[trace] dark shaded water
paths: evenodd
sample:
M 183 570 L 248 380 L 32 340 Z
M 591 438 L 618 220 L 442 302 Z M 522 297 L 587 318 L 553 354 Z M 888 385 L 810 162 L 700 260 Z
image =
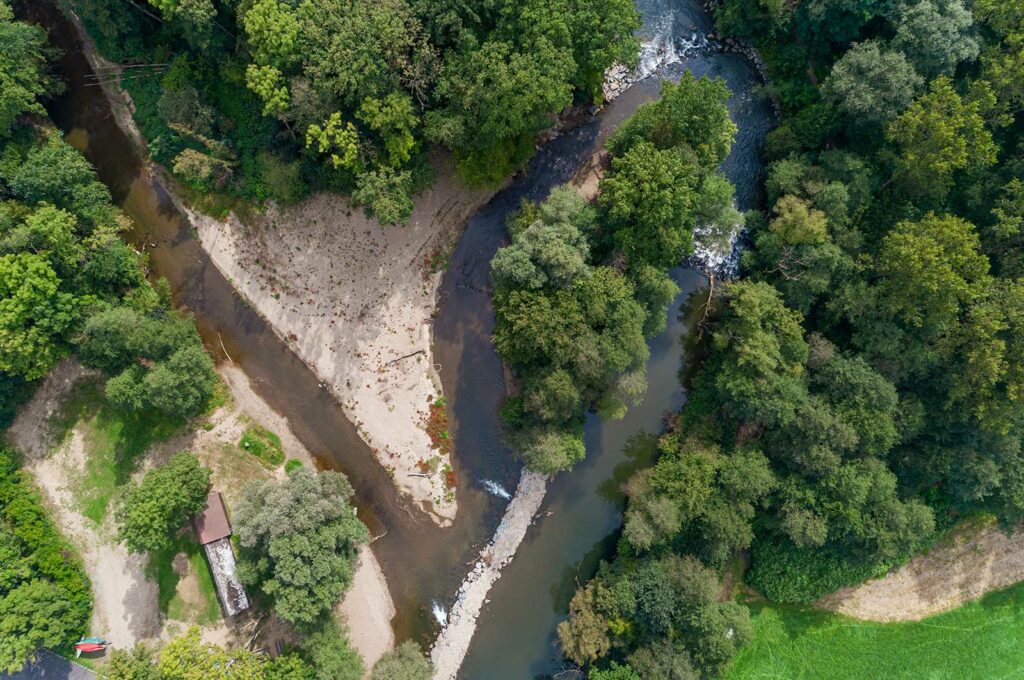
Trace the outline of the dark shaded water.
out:
M 538 200 L 569 178 L 615 128 L 642 103 L 657 96 L 659 83 L 653 78 L 633 86 L 597 118 L 545 146 L 524 174 L 471 219 L 443 280 L 434 348 L 452 415 L 460 511 L 454 527 L 442 530 L 399 498 L 389 478 L 315 376 L 236 293 L 211 262 L 159 183 L 149 177 L 116 124 L 100 89 L 83 85 L 89 69 L 73 29 L 48 0 L 32 0 L 21 12 L 48 27 L 53 41 L 66 51 L 59 67 L 69 86 L 67 94 L 49 106 L 52 117 L 83 149 L 116 199 L 137 222 L 136 243 L 147 248 L 155 274 L 169 279 L 177 302 L 191 309 L 209 349 L 221 356 L 221 344 L 250 377 L 257 392 L 288 419 L 296 434 L 325 466 L 344 471 L 353 483 L 361 516 L 375 534 L 388 533 L 374 544 L 400 613 L 395 627 L 400 636 L 430 633 L 429 608 L 433 598 L 447 604 L 464 575 L 465 564 L 493 531 L 507 502 L 481 491 L 480 480 L 491 479 L 512 490 L 520 467 L 501 441 L 497 412 L 506 390 L 503 369 L 489 341 L 493 323 L 488 272 L 491 256 L 505 240 L 504 219 L 523 197 Z M 652 341 L 647 398 L 622 420 L 604 423 L 591 417 L 586 424 L 587 460 L 570 474 L 562 474 L 551 483 L 542 515 L 493 592 L 460 677 L 520 680 L 559 669 L 559 656 L 550 643 L 577 580 L 589 579 L 599 559 L 608 555 L 621 520 L 622 499 L 616 488 L 638 466 L 649 464 L 653 451 L 649 434 L 658 432 L 663 412 L 680 407 L 683 395 L 677 378 L 688 321 L 680 310 L 692 292 L 704 285 L 702 275 L 682 268 L 673 273 L 683 292 L 669 310 L 669 330 Z M 750 96 L 756 78 L 748 64 L 736 54 L 702 54 L 659 69 L 658 76 L 670 78 L 687 68 L 698 74 L 724 78 L 736 94 L 729 106 L 741 131 L 724 169 L 737 186 L 741 209 L 757 202 L 758 150 L 770 121 L 770 108 Z M 639 0 L 648 35 L 664 29 L 685 36 L 710 29 L 708 17 L 691 0 Z
M 695 322 L 687 304 L 703 297 L 691 295 L 707 282 L 698 272 L 680 269 L 672 273 L 682 291 L 669 310 L 669 328 L 650 343 L 649 385 L 642 405 L 631 409 L 623 420 L 606 422 L 590 415 L 585 426 L 587 460 L 572 471 L 552 480 L 541 513 L 512 562 L 493 589 L 459 677 L 468 680 L 520 680 L 557 672 L 564 666 L 554 640 L 557 623 L 564 618 L 575 586 L 591 578 L 600 560 L 611 555 L 621 522 L 624 500 L 617 487 L 635 470 L 652 462 L 655 436 L 661 430 L 663 413 L 680 408 L 685 398 L 677 376 L 684 365 L 684 339 Z M 567 181 L 609 134 L 644 101 L 657 97 L 659 78 L 676 79 L 684 70 L 725 80 L 734 94 L 728 107 L 739 129 L 733 151 L 723 165 L 724 172 L 737 186 L 737 205 L 744 210 L 758 205 L 761 168 L 758 154 L 773 117 L 769 105 L 751 94 L 758 77 L 749 63 L 736 54 L 707 50 L 658 69 L 657 76 L 632 86 L 596 119 L 544 147 L 523 176 L 471 219 L 442 283 L 442 301 L 435 329 L 435 350 L 446 369 L 442 374 L 454 422 L 459 465 L 496 470 L 504 463 L 502 480 L 511 486 L 519 470 L 512 455 L 501 443 L 497 412 L 506 390 L 502 367 L 489 341 L 493 325 L 488 264 L 496 249 L 507 240 L 503 222 L 523 198 L 542 200 L 552 188 Z M 697 3 L 689 0 L 639 0 L 647 37 L 668 31 L 685 42 L 693 33 L 709 33 L 712 23 Z

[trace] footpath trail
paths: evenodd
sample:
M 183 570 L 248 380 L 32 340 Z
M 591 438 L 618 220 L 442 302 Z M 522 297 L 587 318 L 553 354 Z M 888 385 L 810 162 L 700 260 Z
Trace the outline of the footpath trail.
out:
M 928 551 L 882 577 L 854 587 L 841 589 L 815 602 L 815 606 L 859 619 L 882 622 L 915 621 L 956 608 L 966 602 L 980 597 L 989 592 L 1002 589 L 1024 580 L 1024 531 L 1019 527 L 1011 535 L 1003 534 L 993 519 L 982 522 L 972 522 L 955 530 Z

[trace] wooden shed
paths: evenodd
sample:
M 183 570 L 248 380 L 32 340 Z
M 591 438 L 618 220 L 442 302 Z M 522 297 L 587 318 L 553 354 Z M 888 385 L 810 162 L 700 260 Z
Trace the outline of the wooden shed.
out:
M 245 591 L 236 574 L 236 564 L 230 537 L 232 532 L 226 509 L 220 493 L 212 490 L 208 495 L 204 510 L 193 517 L 193 525 L 206 554 L 220 601 L 227 615 L 233 616 L 249 608 L 249 602 Z

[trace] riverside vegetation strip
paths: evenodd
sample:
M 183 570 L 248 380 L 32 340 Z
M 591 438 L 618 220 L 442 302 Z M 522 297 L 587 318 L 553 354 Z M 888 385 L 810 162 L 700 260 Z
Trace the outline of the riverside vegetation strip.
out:
M 1024 290 L 1021 286 L 1020 69 L 1019 41 L 1024 33 L 1024 3 L 904 1 L 888 6 L 868 0 L 825 8 L 804 2 L 773 10 L 740 0 L 727 0 L 717 8 L 720 31 L 751 39 L 763 54 L 784 117 L 766 143 L 768 211 L 747 215 L 752 247 L 743 256 L 744 279 L 718 291 L 704 350 L 707 359 L 690 383 L 689 403 L 661 444 L 661 460 L 626 484 L 630 501 L 616 559 L 576 596 L 560 636 L 568 658 L 588 667 L 592 678 L 649 678 L 656 668 L 728 676 L 730 659 L 744 643 L 758 645 L 758 631 L 741 601 L 719 604 L 715 573 L 736 566 L 735 553 L 751 549 L 745 581 L 771 600 L 805 602 L 897 567 L 964 515 L 987 510 L 1011 526 L 1024 515 L 1018 483 L 1024 470 L 1021 331 Z M 813 614 L 811 620 L 836 622 L 826 636 L 804 635 L 797 659 L 780 674 L 813 677 L 834 647 L 815 647 L 810 642 L 840 640 L 851 651 L 853 625 Z M 939 655 L 919 665 L 908 650 L 908 668 L 951 668 L 953 657 Z M 864 678 L 886 673 L 870 652 L 859 660 Z M 948 638 L 924 636 L 927 627 L 909 624 L 892 630 L 920 632 L 923 644 Z M 885 627 L 862 627 L 883 642 Z M 975 627 L 987 608 L 970 608 Z M 765 645 L 759 659 L 770 669 Z

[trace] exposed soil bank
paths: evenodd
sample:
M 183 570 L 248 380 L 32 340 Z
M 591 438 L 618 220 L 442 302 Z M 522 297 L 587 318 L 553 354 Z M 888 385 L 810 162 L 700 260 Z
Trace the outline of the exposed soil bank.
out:
M 854 587 L 840 589 L 816 602 L 815 606 L 859 619 L 883 622 L 914 621 L 956 608 L 968 601 L 1024 581 L 1024 531 L 1020 528 L 1008 535 L 1003 533 L 992 519 L 983 523 L 970 522 L 903 566 L 882 577 Z
M 378 460 L 388 470 L 398 488 L 443 525 L 451 524 L 456 512 L 454 493 L 447 483 L 448 455 L 433 448 L 425 428 L 431 405 L 442 393 L 432 356 L 431 331 L 440 274 L 437 264 L 455 244 L 465 221 L 492 193 L 468 190 L 455 181 L 453 165 L 447 155 L 440 155 L 435 162 L 437 178 L 432 187 L 418 196 L 408 226 L 383 227 L 339 195 L 321 194 L 289 208 L 270 206 L 266 214 L 243 223 L 233 215 L 225 222 L 185 209 L 213 263 L 332 391 Z

